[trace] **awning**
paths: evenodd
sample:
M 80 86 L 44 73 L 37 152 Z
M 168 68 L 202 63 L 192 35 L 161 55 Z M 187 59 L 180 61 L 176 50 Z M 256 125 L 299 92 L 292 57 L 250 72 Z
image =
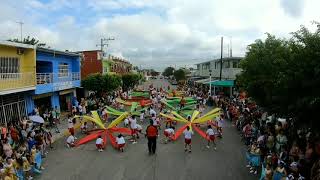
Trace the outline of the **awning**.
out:
M 195 82 L 195 83 L 199 83 L 200 85 L 200 83 L 204 84 L 210 81 L 209 77 L 208 79 L 204 79 L 196 81 Z
M 228 87 L 233 87 L 234 85 L 234 81 L 232 80 L 224 80 L 218 81 L 220 80 L 216 80 L 214 81 L 208 82 L 205 84 L 211 84 L 213 86 Z

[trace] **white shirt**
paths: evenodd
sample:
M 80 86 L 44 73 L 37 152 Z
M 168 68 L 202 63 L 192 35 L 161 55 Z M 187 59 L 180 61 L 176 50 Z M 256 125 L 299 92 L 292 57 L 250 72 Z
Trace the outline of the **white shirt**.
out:
M 143 120 L 144 118 L 144 113 L 141 113 L 140 116 L 140 120 Z
M 78 106 L 79 112 L 83 112 L 83 109 L 81 105 Z
M 116 140 L 117 144 L 125 144 L 125 139 L 122 137 L 118 138 L 117 136 Z
M 136 119 L 132 119 L 131 117 L 130 121 L 130 125 L 131 129 L 136 129 L 137 128 L 136 124 L 137 125 L 136 123 Z
M 186 128 L 186 131 L 185 129 L 183 133 L 185 138 L 186 139 L 191 139 L 193 134 L 193 133 L 190 129 L 189 132 Z
M 72 119 L 68 119 L 68 128 L 73 128 L 73 124 Z
M 212 128 L 208 129 L 207 128 L 206 134 L 210 136 L 212 135 L 216 135 L 215 134 Z
M 67 139 L 67 143 L 70 144 L 74 143 L 75 139 L 74 136 L 70 135 Z
M 103 144 L 103 139 L 101 138 L 97 138 L 96 140 L 96 144 Z
M 170 134 L 174 134 L 174 129 L 170 128 L 164 130 L 166 131 L 166 132 Z
M 218 122 L 218 127 L 222 127 L 223 125 L 223 121 L 220 117 L 217 122 Z
M 153 114 L 156 116 L 156 111 L 152 109 L 150 109 L 149 113 L 150 111 L 150 115 Z
M 138 130 L 142 130 L 142 126 L 138 124 L 136 124 L 136 129 Z
M 127 118 L 124 120 L 124 124 L 127 125 L 129 124 L 129 120 Z

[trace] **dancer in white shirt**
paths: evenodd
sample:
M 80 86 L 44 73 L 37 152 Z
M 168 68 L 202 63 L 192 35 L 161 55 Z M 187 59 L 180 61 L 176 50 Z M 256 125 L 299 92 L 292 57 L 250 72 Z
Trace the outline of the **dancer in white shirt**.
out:
M 193 133 L 189 126 L 187 126 L 187 129 L 183 132 L 185 140 L 185 151 L 187 151 L 187 147 L 189 147 L 189 152 L 191 152 L 191 141 Z

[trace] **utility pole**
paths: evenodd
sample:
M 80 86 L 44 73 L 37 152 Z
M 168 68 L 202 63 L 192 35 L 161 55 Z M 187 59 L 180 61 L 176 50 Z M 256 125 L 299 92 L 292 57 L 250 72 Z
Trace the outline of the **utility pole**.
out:
M 21 21 L 17 21 L 16 24 L 17 22 L 20 26 L 20 38 L 22 44 L 22 27 L 24 23 Z
M 107 46 L 107 48 L 109 44 L 106 42 L 113 40 L 115 40 L 115 38 L 101 38 L 100 40 L 100 44 L 95 45 L 98 47 L 99 45 L 101 49 L 102 54 L 103 52 L 104 54 L 104 46 Z
M 220 74 L 219 78 L 220 82 L 222 78 L 222 73 L 223 59 L 222 61 L 223 55 L 223 37 L 221 37 L 221 51 L 220 66 Z

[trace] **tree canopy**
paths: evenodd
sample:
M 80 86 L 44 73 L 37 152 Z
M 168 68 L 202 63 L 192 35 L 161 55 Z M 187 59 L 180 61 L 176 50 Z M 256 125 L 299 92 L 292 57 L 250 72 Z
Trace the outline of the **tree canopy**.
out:
M 116 75 L 112 75 L 104 74 L 106 75 L 96 74 L 92 74 L 94 75 L 90 75 L 86 78 L 81 81 L 82 85 L 86 90 L 93 91 L 97 93 L 106 92 L 112 92 L 122 86 L 122 80 L 120 76 Z
M 248 50 L 245 57 L 241 63 L 243 71 L 237 78 L 237 84 L 259 103 L 273 113 L 286 117 L 292 117 L 297 119 L 301 123 L 314 124 L 317 117 L 317 110 L 320 109 L 320 28 L 318 23 L 314 23 L 317 27 L 316 31 L 312 32 L 303 26 L 297 31 L 293 33 L 290 39 L 280 39 L 268 33 L 266 40 L 257 40 L 252 44 L 248 46 Z
M 175 69 L 172 67 L 168 67 L 166 69 L 165 67 L 164 73 L 163 71 L 162 75 L 168 77 L 173 75 Z
M 134 88 L 134 86 L 138 84 L 140 79 L 142 78 L 140 74 L 129 73 L 131 74 L 126 74 L 122 75 L 122 82 L 123 82 L 122 86 L 123 90 L 128 90 Z
M 175 71 L 174 72 L 174 76 L 177 82 L 178 81 L 185 80 L 186 78 L 186 74 L 184 69 L 180 69 Z

